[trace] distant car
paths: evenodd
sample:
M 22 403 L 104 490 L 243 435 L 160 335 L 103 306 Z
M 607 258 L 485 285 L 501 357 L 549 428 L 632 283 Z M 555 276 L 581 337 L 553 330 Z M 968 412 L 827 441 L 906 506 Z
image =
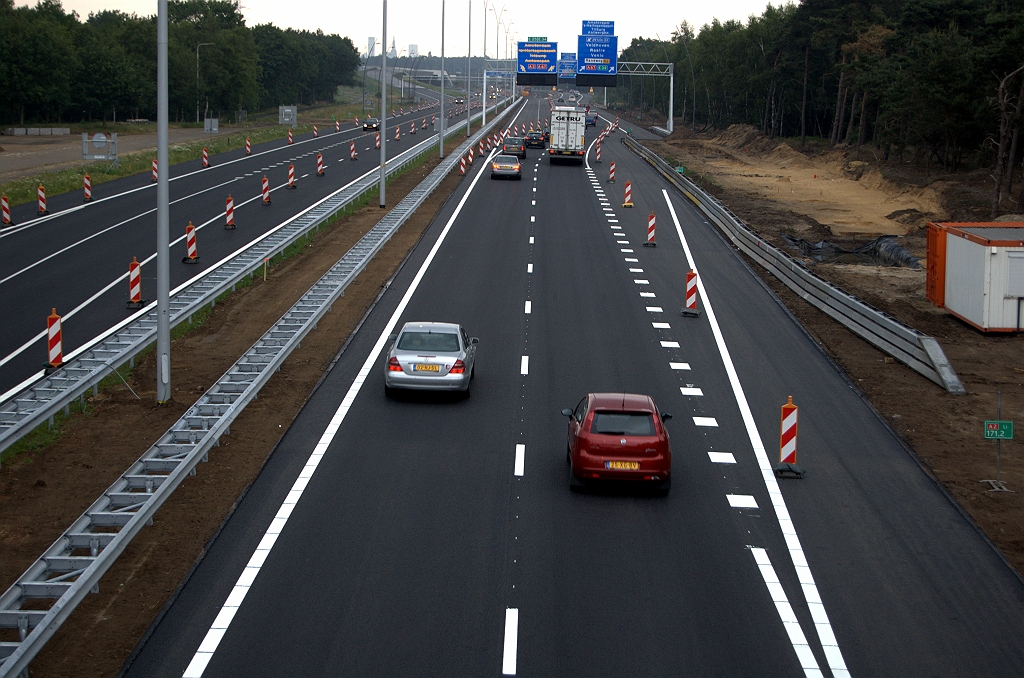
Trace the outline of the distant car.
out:
M 510 155 L 498 155 L 492 160 L 491 179 L 502 178 L 514 178 L 521 181 L 521 166 L 518 158 Z
M 660 413 L 651 397 L 644 395 L 617 393 L 591 393 L 584 397 L 574 409 L 564 408 L 561 413 L 568 418 L 568 426 L 566 458 L 569 465 L 569 483 L 572 490 L 582 489 L 586 484 L 607 481 L 625 481 L 648 485 L 660 493 L 668 494 L 671 483 L 671 452 L 668 434 L 664 424 L 672 415 Z
M 455 104 L 463 104 L 465 103 L 465 99 L 460 97 L 458 99 L 457 97 L 454 101 Z
M 493 93 L 491 93 L 488 98 L 492 100 L 496 99 L 496 95 Z
M 598 120 L 598 115 L 595 111 L 595 113 L 590 113 L 586 115 L 586 119 L 585 126 L 588 127 L 592 126 L 596 127 Z
M 380 120 L 377 118 L 368 118 L 363 121 L 363 131 L 372 130 L 380 130 Z
M 503 154 L 514 155 L 522 159 L 526 159 L 526 146 L 523 138 L 513 137 L 507 137 L 503 143 L 502 152 Z
M 390 335 L 389 340 L 393 342 L 387 354 L 384 369 L 386 395 L 393 396 L 396 389 L 456 391 L 469 392 L 470 382 L 474 378 L 476 349 L 479 341 L 476 337 L 470 338 L 463 327 L 459 324 L 435 322 L 410 322 L 405 324 L 397 335 Z
M 525 144 L 527 148 L 538 148 L 543 149 L 546 147 L 545 140 L 545 133 L 542 131 L 529 131 L 525 138 Z

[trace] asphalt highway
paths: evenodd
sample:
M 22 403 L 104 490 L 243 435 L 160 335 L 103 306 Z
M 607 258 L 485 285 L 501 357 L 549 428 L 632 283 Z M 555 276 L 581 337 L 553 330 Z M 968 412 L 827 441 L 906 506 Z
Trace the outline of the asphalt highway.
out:
M 1018 676 L 1024 674 L 1024 585 L 745 263 L 692 207 L 613 136 L 604 146 L 602 164 L 552 165 L 531 149 L 520 181 L 490 181 L 481 162 L 470 172 L 292 425 L 206 554 L 127 664 L 125 676 L 390 676 L 394 675 L 737 676 Z M 619 489 L 570 494 L 565 453 L 566 420 L 558 412 L 594 390 L 648 393 L 672 418 L 673 488 L 665 499 Z M 389 333 L 412 319 L 459 322 L 480 342 L 471 398 L 384 397 L 382 351 Z M 800 408 L 799 457 L 806 479 L 776 481 L 767 466 L 778 458 L 779 409 L 789 395 Z M 682 318 L 685 274 L 693 266 L 701 277 L 700 318 Z M 657 248 L 642 247 L 651 212 L 657 217 Z M 621 207 L 624 181 L 633 181 L 633 209 Z M 607 183 L 608 161 L 617 162 L 617 183 Z M 534 118 L 528 103 L 517 122 Z
M 0 313 L 5 331 L 0 332 L 0 394 L 40 371 L 46 357 L 45 326 L 52 307 L 63 316 L 63 346 L 65 355 L 127 317 L 127 269 L 133 257 L 142 263 L 142 298 L 153 299 L 156 291 L 155 187 L 148 172 L 94 186 L 92 203 L 83 203 L 81 190 L 47 197 L 48 216 L 38 217 L 34 203 L 12 208 L 13 226 L 0 230 Z M 201 274 L 216 262 L 378 165 L 379 156 L 373 132 L 364 132 L 349 119 L 336 134 L 333 125 L 323 127 L 315 139 L 312 134 L 296 135 L 291 146 L 284 139 L 255 145 L 249 158 L 242 149 L 211 156 L 211 168 L 202 169 L 200 160 L 181 163 L 170 167 L 171 288 Z M 440 114 L 436 104 L 421 111 L 408 112 L 386 121 L 387 154 L 390 158 L 433 135 L 430 116 Z M 184 232 L 190 220 L 197 228 L 198 266 L 180 263 L 186 254 Z M 225 230 L 225 202 L 229 194 L 233 197 L 235 230 Z M 266 174 L 271 188 L 271 206 L 262 206 L 261 179 Z M 294 165 L 297 190 L 285 190 L 290 163 Z M 323 155 L 325 176 L 316 176 L 316 153 Z M 355 142 L 358 160 L 351 161 L 349 144 Z M 395 123 L 401 130 L 401 140 L 395 141 Z M 413 122 L 417 133 L 409 134 Z

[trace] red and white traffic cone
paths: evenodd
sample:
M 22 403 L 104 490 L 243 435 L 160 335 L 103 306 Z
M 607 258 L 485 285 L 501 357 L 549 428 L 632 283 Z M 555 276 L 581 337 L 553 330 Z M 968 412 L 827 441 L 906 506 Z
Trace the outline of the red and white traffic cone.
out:
M 141 266 L 137 261 L 135 256 L 129 265 L 129 299 L 126 305 L 129 308 L 140 308 L 143 303 L 141 292 Z
M 380 149 L 381 145 L 381 136 L 379 132 L 375 134 L 375 147 L 376 149 Z
M 202 166 L 204 169 L 210 167 L 210 164 L 208 150 L 205 146 L 202 150 Z
M 400 133 L 400 127 L 396 124 L 395 131 L 395 135 L 394 140 L 399 142 L 401 138 Z
M 324 176 L 323 158 L 321 153 L 318 152 L 317 155 L 317 173 L 316 171 L 317 176 Z
M 610 161 L 609 172 L 609 176 L 608 183 L 615 183 L 615 173 L 616 165 L 615 161 Z
M 289 128 L 287 138 L 287 144 L 289 145 L 293 144 L 293 130 Z
M 471 166 L 472 165 L 474 161 L 474 155 L 472 146 L 470 146 L 468 150 L 468 162 Z
M 245 155 L 247 156 L 251 155 L 251 140 L 248 136 L 245 141 Z
M 625 185 L 624 196 L 624 201 L 621 207 L 628 208 L 633 208 L 633 203 L 631 197 L 631 182 L 627 181 Z
M 424 116 L 422 119 L 421 128 L 424 130 L 428 129 L 427 128 L 427 124 L 426 119 Z
M 157 158 L 153 158 L 151 164 L 151 182 L 155 184 L 158 180 L 158 163 Z
M 687 274 L 686 279 L 686 304 L 680 313 L 685 317 L 699 317 L 699 312 L 697 309 L 697 295 L 698 291 L 697 282 L 697 272 L 691 269 Z
M 339 120 L 335 120 L 335 133 L 340 132 L 340 122 Z M 358 118 L 356 118 L 356 126 L 358 127 L 359 123 L 358 122 Z
M 47 359 L 47 364 L 49 368 L 57 368 L 61 367 L 63 362 L 62 345 L 62 327 L 61 316 L 56 314 L 56 309 L 53 308 L 51 314 L 47 319 L 48 352 Z
M 596 144 L 595 159 L 595 163 L 601 163 L 601 142 L 599 138 Z
M 44 184 L 40 183 L 37 189 L 37 214 L 44 215 L 49 213 L 46 206 L 46 197 Z
M 412 135 L 416 135 L 416 125 L 415 121 L 411 121 L 409 133 Z
M 268 179 L 265 174 L 262 179 L 262 206 L 270 206 L 271 204 L 270 192 Z
M 233 212 L 234 208 L 233 199 L 230 193 L 226 200 L 225 223 L 225 230 L 233 230 L 237 227 L 235 225 Z
M 518 137 L 519 135 L 519 126 L 518 122 L 515 126 L 515 136 Z
M 645 247 L 656 247 L 656 215 L 652 212 L 648 218 L 647 241 L 642 245 Z
M 357 128 L 360 124 L 358 116 L 354 116 L 355 124 Z M 336 131 L 340 131 L 340 122 L 336 120 Z
M 459 170 L 459 175 L 465 175 L 466 171 L 466 159 L 465 155 L 460 157 Z
M 87 172 L 83 177 L 83 192 L 84 196 L 83 201 L 88 202 L 92 201 L 92 196 L 91 181 L 90 177 Z
M 0 194 L 0 212 L 3 226 L 8 226 L 15 225 L 11 218 L 9 200 L 6 194 Z
M 287 189 L 296 189 L 297 185 L 295 179 L 294 165 L 290 164 L 288 168 L 288 183 L 286 186 Z
M 313 137 L 316 138 L 318 137 L 318 127 L 315 123 L 313 126 Z
M 357 154 L 355 145 L 355 141 L 350 141 L 350 158 L 353 162 L 357 160 Z
M 804 474 L 804 469 L 796 464 L 797 454 L 798 407 L 793 404 L 792 396 L 788 396 L 788 402 L 782 406 L 780 422 L 780 462 L 774 467 L 775 475 L 779 477 L 791 477 L 802 478 Z
M 187 254 L 182 260 L 183 263 L 192 264 L 197 264 L 199 259 L 197 249 L 196 229 L 190 220 L 186 228 L 186 246 Z

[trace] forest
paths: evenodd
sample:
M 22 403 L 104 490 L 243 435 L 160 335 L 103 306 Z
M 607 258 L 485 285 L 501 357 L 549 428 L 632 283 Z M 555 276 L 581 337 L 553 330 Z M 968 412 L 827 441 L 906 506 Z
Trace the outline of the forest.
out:
M 674 115 L 698 131 L 746 122 L 773 137 L 797 138 L 802 148 L 810 136 L 834 145 L 872 145 L 883 159 L 908 153 L 917 161 L 953 171 L 964 165 L 993 165 L 1001 179 L 1020 157 L 1024 143 L 1018 143 L 1024 87 L 1024 2 L 1001 0 L 805 0 L 797 4 L 770 6 L 760 15 L 741 21 L 714 22 L 697 29 L 683 20 L 667 40 L 637 38 L 620 54 L 619 61 L 673 62 L 675 76 Z M 620 75 L 613 97 L 628 107 L 664 117 L 668 106 L 668 79 Z
M 0 124 L 59 123 L 156 118 L 156 17 L 106 11 L 90 14 L 85 20 L 63 8 L 59 0 L 42 0 L 33 7 L 15 7 L 13 0 L 0 0 L 0 111 Z M 189 122 L 205 115 L 231 118 L 236 110 L 252 111 L 284 104 L 305 104 L 332 100 L 339 85 L 355 84 L 359 55 L 349 38 L 331 33 L 285 30 L 269 24 L 246 27 L 239 2 L 224 0 L 170 0 L 168 16 L 169 111 L 171 120 Z

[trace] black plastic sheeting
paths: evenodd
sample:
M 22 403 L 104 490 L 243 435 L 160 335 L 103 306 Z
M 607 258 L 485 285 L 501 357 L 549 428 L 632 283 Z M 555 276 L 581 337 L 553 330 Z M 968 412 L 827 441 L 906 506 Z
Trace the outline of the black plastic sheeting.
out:
M 921 269 L 920 260 L 896 242 L 896 237 L 890 235 L 882 236 L 854 249 L 850 250 L 828 241 L 812 242 L 780 233 L 783 239 L 794 249 L 799 249 L 804 257 L 809 259 L 814 263 L 839 263 L 866 264 L 909 267 L 915 269 Z

